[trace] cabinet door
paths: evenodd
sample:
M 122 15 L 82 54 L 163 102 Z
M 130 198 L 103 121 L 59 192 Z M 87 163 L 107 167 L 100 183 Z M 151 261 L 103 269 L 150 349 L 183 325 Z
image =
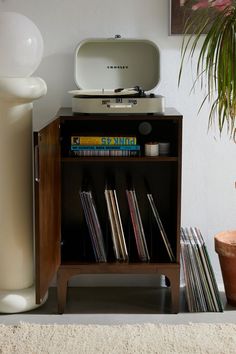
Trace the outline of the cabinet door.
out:
M 60 169 L 60 149 L 59 118 L 40 131 L 34 134 L 35 164 L 35 248 L 36 270 L 36 303 L 41 303 L 55 274 L 60 264 L 60 243 L 61 221 L 61 183 L 60 178 L 61 174 Z

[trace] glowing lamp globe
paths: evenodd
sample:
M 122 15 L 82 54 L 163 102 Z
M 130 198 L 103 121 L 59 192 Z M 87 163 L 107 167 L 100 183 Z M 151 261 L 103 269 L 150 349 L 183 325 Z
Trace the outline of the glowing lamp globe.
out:
M 36 25 L 27 17 L 18 13 L 10 12 L 0 12 L 0 77 L 28 77 L 37 69 L 42 59 L 43 51 L 43 40 L 40 32 Z

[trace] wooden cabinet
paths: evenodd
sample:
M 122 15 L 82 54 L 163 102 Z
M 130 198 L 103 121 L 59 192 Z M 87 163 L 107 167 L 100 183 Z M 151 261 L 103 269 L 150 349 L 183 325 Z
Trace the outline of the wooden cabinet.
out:
M 180 239 L 181 183 L 182 116 L 173 109 L 167 109 L 165 115 L 74 115 L 70 109 L 63 108 L 58 113 L 54 120 L 41 130 L 34 133 L 35 143 L 35 187 L 36 267 L 36 302 L 41 303 L 53 277 L 57 272 L 58 302 L 59 313 L 63 313 L 66 300 L 67 286 L 68 281 L 72 276 L 82 274 L 144 274 L 157 273 L 165 275 L 168 279 L 171 287 L 172 301 L 172 312 L 177 314 L 179 306 Z M 85 157 L 71 156 L 70 149 L 70 139 L 72 135 L 103 136 L 136 136 L 141 148 L 140 156 L 130 157 L 121 157 L 91 156 Z M 117 262 L 114 256 L 109 222 L 104 194 L 105 187 L 108 179 L 112 179 L 117 193 L 129 257 L 129 262 Z M 105 241 L 107 256 L 107 263 L 97 263 L 94 257 L 93 250 L 80 199 L 80 192 L 84 183 L 89 184 L 94 196 Z M 126 194 L 129 183 L 135 188 L 150 255 L 150 262 L 140 262 L 138 257 Z M 175 263 L 170 261 L 155 221 L 147 197 L 148 190 L 152 193 L 176 259 Z M 151 141 L 170 141 L 170 151 L 167 155 L 152 157 L 144 156 L 144 144 Z

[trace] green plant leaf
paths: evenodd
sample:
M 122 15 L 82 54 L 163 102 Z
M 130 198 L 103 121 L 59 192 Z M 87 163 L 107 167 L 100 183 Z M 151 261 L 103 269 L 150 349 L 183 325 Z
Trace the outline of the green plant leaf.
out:
M 189 17 L 186 21 L 184 31 L 184 35 L 181 48 L 181 60 L 178 81 L 178 86 L 180 83 L 186 60 L 192 60 L 196 53 L 198 46 L 203 34 L 204 34 L 208 28 L 208 32 L 203 40 L 197 60 L 196 69 L 196 76 L 191 93 L 197 82 L 201 82 L 201 88 L 206 87 L 207 93 L 200 106 L 199 111 L 208 99 L 211 105 L 208 120 L 208 129 L 217 118 L 220 135 L 225 127 L 230 137 L 236 138 L 236 75 L 236 36 L 235 32 L 236 26 L 236 4 L 234 0 L 232 5 L 227 7 L 222 12 L 212 7 L 210 15 L 209 9 L 200 9 L 196 11 L 195 16 Z M 191 6 L 194 2 L 190 0 L 186 2 L 186 6 Z M 193 34 L 188 34 L 191 29 Z

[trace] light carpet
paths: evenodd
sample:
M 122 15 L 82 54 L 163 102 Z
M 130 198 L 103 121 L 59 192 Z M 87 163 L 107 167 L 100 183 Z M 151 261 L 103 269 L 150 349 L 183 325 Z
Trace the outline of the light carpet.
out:
M 40 353 L 61 354 L 74 354 L 78 353 L 85 354 L 102 353 L 106 354 L 145 353 L 152 353 L 169 354 L 176 353 L 180 354 L 185 353 L 204 353 L 219 354 L 236 353 L 236 324 L 199 324 L 179 325 L 144 324 L 142 325 L 111 325 L 42 325 L 26 323 L 21 323 L 18 325 L 12 326 L 0 325 L 0 353 L 3 354 L 36 354 Z

